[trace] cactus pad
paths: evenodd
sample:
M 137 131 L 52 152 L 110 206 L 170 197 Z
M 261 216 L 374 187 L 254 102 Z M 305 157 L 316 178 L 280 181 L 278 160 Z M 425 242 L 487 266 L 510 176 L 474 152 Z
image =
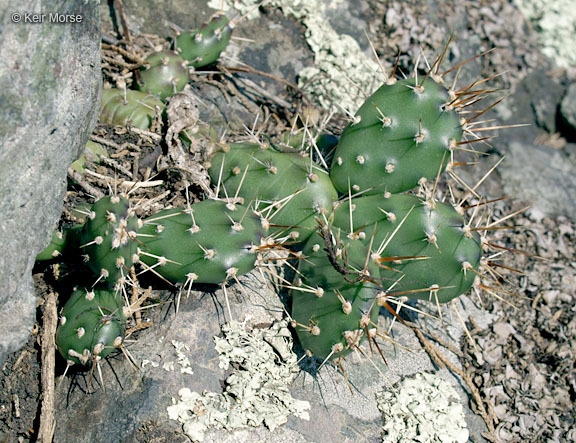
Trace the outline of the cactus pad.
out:
M 287 233 L 294 228 L 300 240 L 308 238 L 316 224 L 315 217 L 321 212 L 330 211 L 337 195 L 327 173 L 309 158 L 305 157 L 298 153 L 287 153 L 275 151 L 267 145 L 245 143 L 243 144 L 231 144 L 213 157 L 209 171 L 212 183 L 219 183 L 220 196 L 240 196 L 246 202 L 254 200 L 256 209 L 273 225 L 271 233 Z
M 107 196 L 95 202 L 91 209 L 89 216 L 79 235 L 80 247 L 90 269 L 103 280 L 113 284 L 124 277 L 134 261 L 137 248 L 136 237 L 138 229 L 138 220 L 130 206 L 129 202 L 125 197 L 115 196 Z
M 194 68 L 203 67 L 214 63 L 227 46 L 230 40 L 232 28 L 227 17 L 222 15 L 214 15 L 208 23 L 203 24 L 199 30 L 180 33 L 175 41 L 176 52 L 180 53 Z
M 186 61 L 178 54 L 172 51 L 166 50 L 153 53 L 145 59 L 150 65 L 141 72 L 141 81 L 140 89 L 156 96 L 163 100 L 182 90 L 189 81 L 189 73 L 186 65 Z
M 130 125 L 140 129 L 148 129 L 155 118 L 164 108 L 164 104 L 157 98 L 152 95 L 139 91 L 115 89 L 103 89 L 102 96 L 102 105 L 100 113 L 100 120 L 105 123 L 113 125 L 125 126 Z
M 62 356 L 71 364 L 77 363 L 86 364 L 90 361 L 96 361 L 107 356 L 122 344 L 124 338 L 126 323 L 126 319 L 123 312 L 123 301 L 120 296 L 106 290 L 75 290 L 68 301 L 64 306 L 61 313 L 59 326 L 56 333 L 56 345 Z
M 304 349 L 320 359 L 332 359 L 347 355 L 365 339 L 367 334 L 375 332 L 373 324 L 377 323 L 379 308 L 375 300 L 375 290 L 359 284 L 342 290 L 330 290 L 323 293 L 321 297 L 312 293 L 293 291 L 292 300 L 292 318 L 296 323 L 295 328 L 301 344 Z
M 191 280 L 201 283 L 219 283 L 235 276 L 243 274 L 253 269 L 256 258 L 256 250 L 264 233 L 260 220 L 249 208 L 214 200 L 205 200 L 194 204 L 188 209 L 166 209 L 145 220 L 141 232 L 140 239 L 143 243 L 140 254 L 140 260 L 162 276 L 174 282 L 186 282 Z
M 353 192 L 366 191 L 365 195 L 402 192 L 414 188 L 422 178 L 429 179 L 434 177 L 445 168 L 450 158 L 450 150 L 453 144 L 460 141 L 462 130 L 457 113 L 447 105 L 450 101 L 449 94 L 444 87 L 429 78 L 425 81 L 418 83 L 412 78 L 384 85 L 368 98 L 358 111 L 354 122 L 345 129 L 335 152 L 331 170 L 331 177 L 337 190 L 346 194 L 350 185 Z
M 435 295 L 440 303 L 446 302 L 466 292 L 473 285 L 482 253 L 482 249 L 477 235 L 467 227 L 463 217 L 456 212 L 450 205 L 433 201 L 426 202 L 413 195 L 393 195 L 388 198 L 380 196 L 369 196 L 352 199 L 352 219 L 356 220 L 354 228 L 360 228 L 367 234 L 362 241 L 366 244 L 372 240 L 371 256 L 373 261 L 379 263 L 382 286 L 386 289 L 393 286 L 392 293 L 404 292 L 407 297 L 435 301 Z M 347 229 L 350 223 L 350 204 L 348 200 L 335 209 L 334 224 Z M 370 239 L 376 224 L 374 239 Z

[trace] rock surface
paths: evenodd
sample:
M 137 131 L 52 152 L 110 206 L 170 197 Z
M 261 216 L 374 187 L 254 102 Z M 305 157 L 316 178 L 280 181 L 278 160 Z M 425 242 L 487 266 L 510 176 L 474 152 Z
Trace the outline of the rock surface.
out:
M 99 2 L 94 0 L 83 2 L 67 2 L 62 0 L 38 1 L 22 6 L 3 0 L 0 4 L 0 137 L 0 242 L 5 246 L 0 261 L 0 365 L 8 352 L 18 349 L 26 340 L 34 322 L 36 303 L 32 285 L 31 272 L 36 254 L 47 245 L 61 213 L 68 165 L 76 159 L 83 148 L 97 116 L 101 80 L 100 63 Z M 50 13 L 73 14 L 82 16 L 82 23 L 50 23 Z M 43 23 L 25 23 L 25 13 L 46 13 Z M 21 22 L 15 24 L 13 16 L 16 12 L 21 14 Z
M 65 377 L 58 391 L 55 442 L 129 441 L 182 441 L 181 424 L 168 418 L 167 408 L 178 395 L 178 391 L 185 387 L 197 392 L 222 392 L 222 382 L 230 375 L 218 367 L 218 358 L 213 337 L 221 334 L 221 326 L 230 319 L 223 290 L 209 293 L 193 291 L 187 303 L 183 298 L 178 315 L 174 315 L 174 304 L 167 304 L 165 309 L 151 313 L 154 326 L 144 331 L 135 342 L 128 340 L 128 350 L 141 368 L 133 369 L 121 354 L 102 364 L 105 391 L 100 385 L 97 372 L 92 373 L 90 395 L 85 394 L 90 375 L 86 371 Z M 377 407 L 376 394 L 406 376 L 434 369 L 432 363 L 412 332 L 396 322 L 393 328 L 394 339 L 400 346 L 395 347 L 386 341 L 380 346 L 387 360 L 386 365 L 375 352 L 371 357 L 373 363 L 351 354 L 344 366 L 353 394 L 336 365 L 327 364 L 318 370 L 319 361 L 304 359 L 300 364 L 302 370 L 290 387 L 291 395 L 297 399 L 311 402 L 310 421 L 289 417 L 287 423 L 272 432 L 264 427 L 243 429 L 233 432 L 214 430 L 206 433 L 206 442 L 241 442 L 264 441 L 307 442 L 340 442 L 361 440 L 376 441 L 381 433 L 382 416 Z M 283 316 L 283 301 L 269 283 L 262 279 L 258 270 L 240 278 L 240 282 L 228 288 L 227 292 L 233 320 L 246 321 L 246 329 L 266 327 Z M 468 427 L 476 441 L 482 441 L 480 434 L 485 429 L 482 421 L 464 405 Z M 465 315 L 473 314 L 481 325 L 486 321 L 467 299 L 463 299 L 460 308 Z M 463 329 L 455 323 L 448 331 L 447 340 L 459 339 Z M 189 361 L 192 374 L 187 373 L 188 365 L 181 364 L 174 342 Z M 379 326 L 385 331 L 390 324 L 390 317 L 380 316 Z M 438 321 L 433 330 L 442 333 L 446 326 Z M 300 358 L 303 350 L 295 345 L 294 349 Z M 443 378 L 453 380 L 446 370 Z M 459 395 L 466 399 L 464 391 L 459 388 Z M 369 355 L 370 351 L 366 343 L 363 350 Z M 448 316 L 448 307 L 443 314 Z

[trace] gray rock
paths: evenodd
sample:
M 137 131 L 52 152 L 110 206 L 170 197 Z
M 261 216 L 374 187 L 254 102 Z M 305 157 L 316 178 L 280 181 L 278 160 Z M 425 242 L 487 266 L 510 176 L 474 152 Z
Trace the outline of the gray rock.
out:
M 544 70 L 533 72 L 522 81 L 504 103 L 500 104 L 496 118 L 498 123 L 503 125 L 528 124 L 527 127 L 506 129 L 499 131 L 497 139 L 492 143 L 500 153 L 507 157 L 499 168 L 504 194 L 530 202 L 542 212 L 548 215 L 562 214 L 574 218 L 576 214 L 576 157 L 570 154 L 570 144 L 564 149 L 558 149 L 538 143 L 538 136 L 545 130 L 552 131 L 557 129 L 555 124 L 559 102 L 564 90 L 564 81 L 552 78 Z
M 571 132 L 570 136 L 571 135 L 576 135 L 576 83 L 572 83 L 568 88 L 564 97 L 562 100 L 560 109 L 562 118 L 564 122 L 570 127 L 566 129 Z
M 68 165 L 79 155 L 95 122 L 99 105 L 100 78 L 99 3 L 95 0 L 80 2 L 68 2 L 63 0 L 37 1 L 21 6 L 13 2 L 2 0 L 0 6 L 0 143 L 0 243 L 4 246 L 0 259 L 0 365 L 8 352 L 18 349 L 26 340 L 34 321 L 36 303 L 32 285 L 31 272 L 36 255 L 47 245 L 61 213 Z M 82 23 L 50 23 L 50 13 L 73 14 L 82 16 Z M 25 13 L 45 13 L 42 23 L 25 23 Z M 22 22 L 13 23 L 13 13 L 20 13 Z
M 188 301 L 182 300 L 179 313 L 175 316 L 172 304 L 150 313 L 154 325 L 127 344 L 128 350 L 142 369 L 134 370 L 121 354 L 101 365 L 105 390 L 99 384 L 96 369 L 92 376 L 92 393 L 86 395 L 85 388 L 90 377 L 88 371 L 69 375 L 63 379 L 57 394 L 55 443 L 105 441 L 184 441 L 180 423 L 168 419 L 167 409 L 178 396 L 178 391 L 185 387 L 200 393 L 206 391 L 222 393 L 222 383 L 230 373 L 219 368 L 213 337 L 221 334 L 221 326 L 230 319 L 223 292 L 220 288 L 214 293 L 193 291 Z M 313 442 L 378 441 L 383 418 L 377 407 L 376 394 L 409 375 L 434 369 L 430 359 L 410 330 L 396 322 L 391 332 L 398 347 L 381 340 L 381 348 L 387 360 L 386 365 L 374 349 L 371 362 L 354 354 L 349 355 L 344 366 L 353 394 L 337 366 L 327 364 L 318 371 L 318 362 L 305 358 L 300 365 L 302 369 L 289 389 L 294 398 L 311 402 L 310 421 L 288 416 L 288 423 L 271 432 L 264 427 L 244 429 L 233 432 L 214 430 L 207 432 L 205 442 L 250 442 L 254 441 Z M 247 329 L 266 327 L 283 316 L 283 303 L 277 292 L 255 270 L 227 289 L 232 318 L 238 321 L 246 321 Z M 483 422 L 465 407 L 468 426 L 475 441 L 483 441 L 480 435 L 485 429 Z M 190 347 L 183 353 L 190 361 L 193 374 L 181 373 L 173 340 Z M 479 310 L 465 297 L 458 308 L 465 319 L 469 315 L 477 316 Z M 457 343 L 446 334 L 445 324 L 437 320 L 437 333 L 451 343 Z M 379 327 L 386 331 L 390 323 L 390 316 L 380 315 Z M 455 320 L 451 326 L 454 337 L 460 337 L 464 331 Z M 363 344 L 364 353 L 370 354 L 369 345 Z M 450 318 L 446 306 L 443 318 Z M 295 351 L 301 355 L 303 351 L 295 346 Z M 459 388 L 461 395 L 466 398 L 466 394 Z

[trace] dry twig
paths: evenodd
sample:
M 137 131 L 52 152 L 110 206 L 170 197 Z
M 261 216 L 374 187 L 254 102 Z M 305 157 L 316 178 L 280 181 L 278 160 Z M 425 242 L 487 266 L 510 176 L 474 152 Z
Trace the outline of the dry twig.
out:
M 43 331 L 41 345 L 41 359 L 42 363 L 41 372 L 42 397 L 40 422 L 37 441 L 43 443 L 49 443 L 53 440 L 55 425 L 54 409 L 55 401 L 54 387 L 55 359 L 55 337 L 58 318 L 56 302 L 57 298 L 56 293 L 50 291 L 47 296 L 44 307 L 43 322 Z

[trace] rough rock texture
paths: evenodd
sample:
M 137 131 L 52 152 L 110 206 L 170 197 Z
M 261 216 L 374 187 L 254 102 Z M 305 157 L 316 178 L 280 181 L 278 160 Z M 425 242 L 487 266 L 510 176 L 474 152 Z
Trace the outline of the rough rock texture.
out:
M 560 108 L 561 114 L 562 119 L 566 126 L 565 128 L 566 136 L 570 137 L 572 140 L 576 139 L 576 83 L 572 83 L 567 90 L 566 94 L 562 100 Z
M 230 319 L 223 290 L 213 292 L 193 291 L 186 302 L 184 293 L 178 315 L 174 314 L 174 304 L 166 304 L 164 309 L 150 312 L 154 326 L 142 332 L 136 341 L 126 340 L 128 350 L 139 366 L 139 370 L 132 368 L 121 353 L 101 364 L 105 391 L 100 384 L 96 369 L 92 376 L 85 370 L 65 377 L 57 393 L 55 442 L 121 441 L 126 442 L 155 441 L 183 441 L 180 422 L 168 419 L 167 409 L 178 396 L 178 391 L 185 387 L 200 394 L 204 391 L 222 393 L 222 383 L 231 373 L 220 368 L 213 337 L 221 334 L 221 326 Z M 353 394 L 336 366 L 329 364 L 318 370 L 319 362 L 304 358 L 300 364 L 302 370 L 289 387 L 294 399 L 310 401 L 311 405 L 309 421 L 290 416 L 287 423 L 272 432 L 263 426 L 233 432 L 214 430 L 207 432 L 205 442 L 250 442 L 254 441 L 315 442 L 378 441 L 383 418 L 377 407 L 376 394 L 408 375 L 433 369 L 432 363 L 414 335 L 409 329 L 396 322 L 392 329 L 395 341 L 404 347 L 396 347 L 386 342 L 380 345 L 388 363 L 386 365 L 376 353 L 371 356 L 373 364 L 354 355 L 349 356 L 344 366 Z M 263 280 L 257 270 L 240 278 L 240 282 L 226 288 L 233 320 L 246 321 L 247 329 L 268 327 L 283 316 L 283 301 L 269 283 Z M 464 405 L 467 425 L 475 441 L 482 441 L 480 434 L 485 428 L 481 420 Z M 480 324 L 487 324 L 466 297 L 458 307 L 467 315 L 474 315 Z M 455 324 L 448 329 L 447 340 L 453 343 L 464 333 L 459 325 Z M 380 315 L 379 326 L 385 330 L 390 326 L 390 316 Z M 304 352 L 297 344 L 294 349 L 300 359 Z M 438 322 L 432 329 L 442 331 L 446 328 Z M 91 377 L 91 395 L 86 395 L 87 384 Z M 447 319 L 450 311 L 445 307 L 444 315 Z M 371 353 L 366 343 L 363 352 Z M 459 395 L 466 395 L 459 389 Z
M 2 0 L 0 6 L 0 143 L 0 242 L 5 247 L 0 259 L 0 365 L 7 352 L 15 350 L 24 343 L 33 324 L 36 303 L 32 287 L 31 272 L 35 257 L 48 243 L 61 211 L 66 182 L 66 171 L 71 162 L 78 157 L 95 122 L 99 105 L 100 77 L 100 65 L 99 2 L 94 0 L 82 2 L 51 1 L 31 2 L 24 7 L 8 1 Z M 82 16 L 82 23 L 49 23 L 49 13 L 77 14 Z M 24 13 L 46 13 L 43 23 L 24 23 Z M 12 17 L 15 12 L 22 12 L 21 23 L 14 23 Z
M 564 215 L 574 218 L 576 214 L 576 158 L 573 144 L 555 145 L 552 135 L 562 129 L 558 110 L 560 101 L 567 88 L 567 81 L 564 77 L 556 78 L 550 73 L 544 70 L 535 70 L 524 78 L 516 87 L 513 93 L 499 108 L 494 116 L 499 124 L 528 124 L 529 126 L 498 131 L 498 137 L 492 143 L 501 154 L 507 156 L 499 171 L 503 181 L 504 192 L 517 198 L 532 203 L 535 208 L 547 215 Z M 496 161 L 493 157 L 490 162 Z

